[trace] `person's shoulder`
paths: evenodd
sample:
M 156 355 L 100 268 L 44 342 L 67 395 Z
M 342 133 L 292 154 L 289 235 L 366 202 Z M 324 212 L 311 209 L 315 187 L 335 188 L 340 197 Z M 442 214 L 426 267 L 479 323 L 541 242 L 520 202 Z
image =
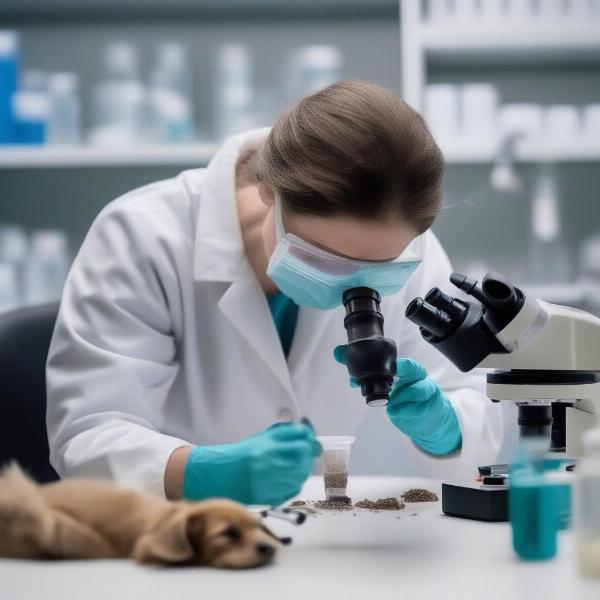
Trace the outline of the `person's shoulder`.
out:
M 90 231 L 99 230 L 117 224 L 133 238 L 155 240 L 164 236 L 170 239 L 192 237 L 205 169 L 194 169 L 180 173 L 175 177 L 154 182 L 128 192 L 108 203 L 97 216 Z
M 144 219 L 156 219 L 160 220 L 183 216 L 188 217 L 190 212 L 194 207 L 200 194 L 204 169 L 194 169 L 180 173 L 175 177 L 150 183 L 126 193 L 110 202 L 100 214 L 110 215 L 116 214 Z

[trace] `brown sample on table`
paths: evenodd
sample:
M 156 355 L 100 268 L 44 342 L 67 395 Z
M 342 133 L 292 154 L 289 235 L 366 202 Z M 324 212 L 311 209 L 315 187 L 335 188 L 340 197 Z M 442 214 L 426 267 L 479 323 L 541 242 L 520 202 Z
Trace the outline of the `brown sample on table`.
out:
M 345 489 L 347 485 L 348 476 L 347 472 L 330 472 L 332 473 L 324 472 L 324 480 L 325 488 L 328 489 L 332 488 Z
M 388 498 L 373 500 L 365 499 L 355 503 L 355 506 L 359 508 L 364 508 L 374 510 L 401 510 L 406 506 L 397 499 L 393 497 Z
M 318 509 L 331 510 L 351 510 L 352 506 L 349 497 L 347 502 L 342 499 L 344 498 L 337 499 L 335 500 L 326 500 L 316 501 L 313 506 Z
M 418 502 L 434 502 L 439 500 L 438 496 L 435 493 L 425 489 L 415 488 L 416 489 L 411 489 L 403 493 L 402 497 L 405 502 L 417 503 Z
M 306 501 L 302 500 L 295 500 L 289 505 L 294 507 L 299 506 L 304 506 L 306 505 Z

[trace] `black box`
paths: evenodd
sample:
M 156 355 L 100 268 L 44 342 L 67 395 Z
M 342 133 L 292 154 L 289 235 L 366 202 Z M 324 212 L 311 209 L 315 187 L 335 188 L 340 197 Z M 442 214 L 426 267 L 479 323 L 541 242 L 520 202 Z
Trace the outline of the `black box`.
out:
M 485 486 L 479 485 L 465 486 L 446 483 L 442 483 L 442 510 L 446 515 L 470 519 L 493 522 L 508 521 L 508 486 Z

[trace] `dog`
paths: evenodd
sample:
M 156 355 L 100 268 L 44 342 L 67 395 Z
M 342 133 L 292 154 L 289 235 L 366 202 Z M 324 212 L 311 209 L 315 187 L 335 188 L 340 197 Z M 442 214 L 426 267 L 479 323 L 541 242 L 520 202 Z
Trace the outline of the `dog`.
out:
M 108 481 L 76 479 L 68 479 L 40 486 L 25 475 L 15 463 L 0 472 L 0 557 L 50 559 L 97 559 L 130 558 L 140 563 L 185 564 L 210 566 L 220 568 L 246 568 L 262 566 L 272 561 L 281 545 L 291 542 L 290 538 L 277 538 L 257 517 L 235 502 L 219 499 L 199 502 L 169 501 L 150 494 L 120 487 Z

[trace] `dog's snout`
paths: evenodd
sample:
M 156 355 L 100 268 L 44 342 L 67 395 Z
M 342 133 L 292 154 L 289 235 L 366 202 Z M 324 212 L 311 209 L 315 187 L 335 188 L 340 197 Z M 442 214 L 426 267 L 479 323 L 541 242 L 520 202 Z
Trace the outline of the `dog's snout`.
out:
M 256 550 L 258 554 L 262 557 L 266 559 L 270 558 L 274 555 L 275 551 L 275 547 L 272 545 L 267 543 L 261 542 L 256 545 Z

